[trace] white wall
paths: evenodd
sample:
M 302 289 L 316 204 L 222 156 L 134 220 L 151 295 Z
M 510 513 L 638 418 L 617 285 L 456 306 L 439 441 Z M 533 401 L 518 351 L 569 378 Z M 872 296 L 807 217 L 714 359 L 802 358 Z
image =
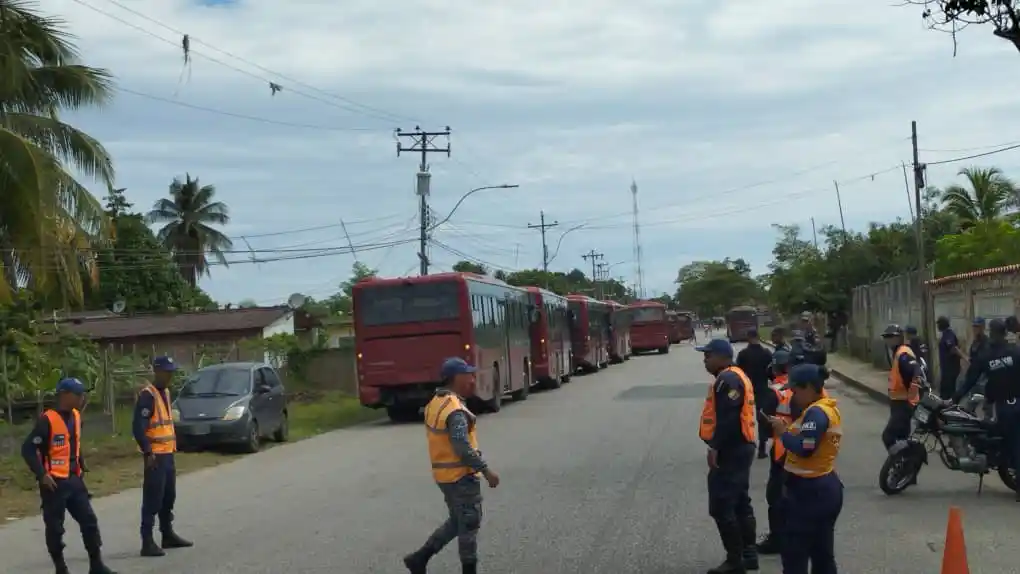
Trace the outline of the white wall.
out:
M 287 313 L 269 325 L 262 329 L 262 335 L 264 339 L 278 334 L 288 334 L 292 335 L 295 333 L 294 328 L 294 312 L 287 312 Z M 267 363 L 271 363 L 271 358 L 267 352 L 263 360 Z

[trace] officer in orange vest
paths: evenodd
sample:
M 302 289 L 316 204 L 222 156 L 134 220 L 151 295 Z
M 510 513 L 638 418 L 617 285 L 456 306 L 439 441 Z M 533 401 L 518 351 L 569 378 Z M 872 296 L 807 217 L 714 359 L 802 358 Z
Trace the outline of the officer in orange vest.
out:
M 444 496 L 448 511 L 448 518 L 432 534 L 421 548 L 403 559 L 405 566 L 411 574 L 425 574 L 428 561 L 456 537 L 463 574 L 477 574 L 477 534 L 482 520 L 482 497 L 479 476 L 484 477 L 490 488 L 497 488 L 501 479 L 483 460 L 476 435 L 476 417 L 468 408 L 465 401 L 475 393 L 475 368 L 458 357 L 446 359 L 441 368 L 442 386 L 427 405 L 424 414 L 426 435 L 433 477 Z
M 909 438 L 913 408 L 920 401 L 921 368 L 916 356 L 904 339 L 904 330 L 898 325 L 892 324 L 887 326 L 882 336 L 892 353 L 891 367 L 888 376 L 888 395 L 890 403 L 890 414 L 888 422 L 882 434 L 882 441 L 887 450 L 897 442 Z
M 726 560 L 707 574 L 743 574 L 748 570 L 758 570 L 758 557 L 756 545 L 756 524 L 749 494 L 750 470 L 755 457 L 757 437 L 757 415 L 752 384 L 745 373 L 733 365 L 733 346 L 724 339 L 714 339 L 695 350 L 703 353 L 705 369 L 716 378 L 708 389 L 701 417 L 699 436 L 707 444 L 709 512 L 716 523 L 726 554 Z
M 843 485 L 835 471 L 835 463 L 840 450 L 842 434 L 841 415 L 834 399 L 825 396 L 823 385 L 829 374 L 825 367 L 812 364 L 802 364 L 791 368 L 786 388 L 792 390 L 791 407 L 801 411 L 792 424 L 777 416 L 770 419 L 774 431 L 780 434 L 780 442 L 786 451 L 784 468 L 786 472 L 782 505 L 784 512 L 784 531 L 781 553 L 783 574 L 837 574 L 837 567 L 834 556 L 834 538 L 835 526 L 843 505 Z
M 152 361 L 153 382 L 140 391 L 135 405 L 133 421 L 133 434 L 143 456 L 144 464 L 142 492 L 141 526 L 140 531 L 142 543 L 140 554 L 147 557 L 159 557 L 165 555 L 164 549 L 192 547 L 193 543 L 180 537 L 174 530 L 172 525 L 174 518 L 173 510 L 176 498 L 176 472 L 174 454 L 177 450 L 171 403 L 168 387 L 176 369 L 173 359 L 166 356 L 158 356 Z M 152 536 L 157 515 L 159 519 L 162 545 L 157 544 Z
M 84 403 L 85 386 L 78 379 L 64 378 L 56 387 L 57 408 L 44 411 L 22 446 L 22 456 L 39 483 L 46 544 L 57 574 L 69 574 L 65 560 L 63 539 L 65 514 L 69 514 L 78 523 L 89 559 L 89 574 L 115 574 L 103 561 L 101 553 L 102 542 L 97 520 L 83 476 L 87 469 L 81 453 L 81 409 Z
M 785 474 L 785 450 L 781 442 L 781 434 L 774 431 L 770 424 L 770 417 L 777 417 L 789 424 L 793 422 L 791 403 L 792 391 L 786 388 L 790 358 L 789 351 L 777 350 L 773 355 L 773 377 L 770 389 L 774 395 L 773 403 L 774 408 L 769 412 L 763 410 L 759 422 L 773 433 L 772 449 L 770 455 L 771 462 L 766 490 L 766 499 L 768 506 L 768 514 L 769 532 L 757 546 L 760 555 L 774 555 L 779 553 L 781 549 L 783 522 L 781 499 Z

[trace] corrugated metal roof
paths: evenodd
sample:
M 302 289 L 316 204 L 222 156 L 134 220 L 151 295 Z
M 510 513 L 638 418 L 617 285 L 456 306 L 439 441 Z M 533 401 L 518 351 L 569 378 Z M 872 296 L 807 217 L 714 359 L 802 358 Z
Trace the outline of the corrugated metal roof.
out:
M 214 311 L 157 315 L 138 315 L 70 320 L 63 325 L 66 329 L 76 334 L 99 340 L 108 340 L 194 333 L 206 333 L 262 329 L 293 311 L 287 306 L 268 307 L 243 308 Z
M 958 281 L 1005 273 L 1015 273 L 1020 272 L 1020 264 L 1011 264 L 1011 265 L 996 267 L 947 276 L 927 281 L 926 284 L 932 286 L 942 285 Z

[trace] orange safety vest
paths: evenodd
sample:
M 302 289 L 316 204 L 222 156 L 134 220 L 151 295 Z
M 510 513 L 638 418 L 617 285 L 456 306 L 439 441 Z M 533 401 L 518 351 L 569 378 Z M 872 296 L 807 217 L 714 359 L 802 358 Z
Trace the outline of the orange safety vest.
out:
M 792 398 L 793 394 L 792 390 L 783 388 L 788 379 L 788 375 L 781 375 L 776 377 L 775 382 L 772 386 L 772 390 L 776 394 L 777 402 L 776 417 L 782 419 L 789 425 L 793 422 L 792 411 Z M 782 433 L 773 430 L 773 441 L 772 452 L 773 460 L 778 462 L 782 459 L 786 452 L 781 440 Z
M 454 412 L 460 410 L 467 414 L 469 423 L 468 440 L 472 447 L 477 450 L 478 446 L 476 434 L 476 417 L 456 394 L 452 393 L 436 394 L 426 407 L 424 414 L 429 453 L 433 476 L 436 482 L 446 484 L 455 482 L 469 475 L 478 474 L 472 468 L 464 464 L 453 448 L 449 438 L 447 419 Z
M 917 380 L 908 381 L 904 381 L 899 369 L 899 359 L 903 354 L 907 354 L 912 358 L 917 358 L 908 345 L 902 345 L 895 350 L 888 378 L 888 396 L 891 401 L 906 401 L 912 405 L 916 405 L 920 399 L 920 387 Z
M 149 417 L 149 423 L 144 433 L 150 442 L 152 454 L 171 454 L 176 452 L 176 438 L 173 420 L 169 409 L 170 399 L 169 391 L 165 390 L 161 392 L 154 385 L 150 384 L 142 389 L 141 393 L 149 393 L 153 398 L 154 408 Z
M 72 416 L 74 420 L 74 435 L 75 441 L 73 454 L 71 448 L 71 438 L 68 427 L 63 418 L 57 411 L 49 409 L 42 414 L 48 419 L 50 430 L 47 453 L 43 463 L 47 474 L 55 479 L 66 479 L 70 477 L 72 460 L 76 463 L 76 475 L 81 476 L 82 472 L 80 459 L 81 431 L 81 418 L 78 409 L 72 409 Z
M 731 366 L 721 372 L 714 382 L 709 386 L 701 417 L 699 433 L 700 438 L 706 442 L 711 440 L 715 434 L 717 418 L 716 411 L 715 390 L 719 380 L 719 376 L 728 371 L 732 372 L 738 375 L 743 384 L 744 399 L 740 414 L 742 435 L 750 443 L 757 443 L 757 416 L 752 382 L 739 367 Z

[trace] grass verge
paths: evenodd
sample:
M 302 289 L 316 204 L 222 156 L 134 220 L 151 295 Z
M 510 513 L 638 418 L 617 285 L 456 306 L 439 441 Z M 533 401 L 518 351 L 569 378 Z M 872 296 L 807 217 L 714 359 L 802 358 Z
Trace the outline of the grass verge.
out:
M 83 431 L 85 438 L 83 453 L 90 471 L 85 477 L 91 493 L 98 497 L 141 486 L 142 478 L 140 458 L 130 432 L 130 409 L 126 408 L 116 414 L 119 422 L 116 433 L 90 434 L 87 423 Z M 361 407 L 358 399 L 338 393 L 303 393 L 292 398 L 289 406 L 290 440 L 297 441 L 340 428 L 381 418 L 383 413 Z M 28 471 L 17 447 L 18 443 L 0 454 L 0 527 L 7 521 L 39 513 L 38 485 Z M 185 473 L 234 461 L 244 455 L 227 452 L 205 451 L 178 453 L 176 461 L 179 473 Z M 10 429 L 14 437 L 24 437 L 30 430 L 29 425 Z M 266 448 L 273 446 L 272 442 L 264 444 Z

